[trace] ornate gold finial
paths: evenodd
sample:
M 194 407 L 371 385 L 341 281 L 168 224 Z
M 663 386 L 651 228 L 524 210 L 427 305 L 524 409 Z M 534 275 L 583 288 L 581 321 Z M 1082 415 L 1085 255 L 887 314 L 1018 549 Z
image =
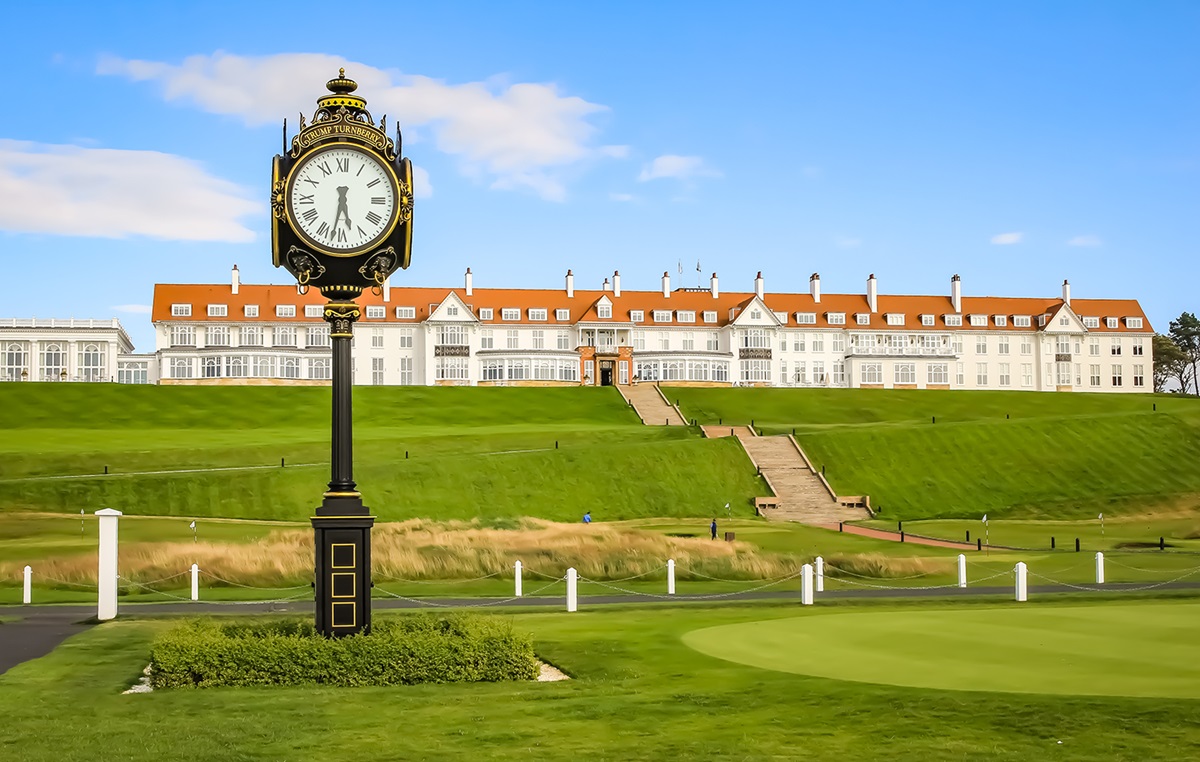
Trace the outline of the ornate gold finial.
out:
M 339 77 L 344 78 L 345 74 L 345 69 L 343 68 L 339 68 Z

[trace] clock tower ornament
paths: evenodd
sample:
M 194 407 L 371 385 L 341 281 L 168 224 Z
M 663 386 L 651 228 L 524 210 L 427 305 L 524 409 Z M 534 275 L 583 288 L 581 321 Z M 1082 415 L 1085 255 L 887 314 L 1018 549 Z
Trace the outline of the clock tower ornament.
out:
M 326 86 L 330 93 L 319 97 L 311 123 L 300 116 L 300 131 L 289 142 L 284 121 L 284 153 L 274 157 L 271 194 L 273 263 L 294 275 L 303 292 L 315 286 L 327 300 L 322 315 L 329 325 L 332 350 L 332 407 L 331 478 L 320 505 L 311 517 L 315 543 L 315 625 L 324 635 L 334 637 L 370 631 L 371 618 L 371 572 L 370 531 L 374 521 L 353 478 L 351 344 L 354 324 L 362 314 L 355 300 L 367 287 L 378 291 L 392 272 L 409 267 L 412 241 L 413 175 L 410 160 L 401 157 L 401 135 L 397 124 L 394 140 L 387 135 L 385 115 L 377 126 L 362 97 L 354 94 L 358 85 L 341 71 Z

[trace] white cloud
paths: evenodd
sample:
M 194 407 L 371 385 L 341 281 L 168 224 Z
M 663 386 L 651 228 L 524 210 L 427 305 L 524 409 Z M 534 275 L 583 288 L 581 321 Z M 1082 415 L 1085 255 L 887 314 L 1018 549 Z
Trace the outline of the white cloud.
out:
M 430 198 L 433 194 L 433 189 L 429 177 L 428 171 L 423 168 L 413 165 L 413 193 L 415 198 Z
M 837 247 L 846 249 L 859 247 L 862 243 L 862 239 L 843 236 L 835 237 L 834 242 Z
M 1097 235 L 1084 235 L 1076 236 L 1067 241 L 1067 246 L 1090 247 L 1102 246 L 1102 241 Z
M 127 304 L 125 305 L 118 305 L 110 308 L 114 311 L 135 314 L 151 314 L 151 305 L 133 304 Z
M 253 241 L 256 234 L 241 221 L 247 216 L 265 214 L 265 205 L 240 186 L 209 174 L 199 163 L 179 156 L 151 151 L 87 148 L 0 139 L 0 230 L 70 236 L 113 238 L 140 236 L 162 240 L 212 241 L 241 243 Z
M 1001 245 L 1011 245 L 1020 243 L 1023 238 L 1023 233 L 1019 232 L 1009 232 L 992 236 L 990 240 L 992 244 Z
M 323 85 L 341 66 L 359 85 L 373 115 L 399 119 L 408 141 L 422 138 L 427 127 L 437 149 L 458 158 L 467 176 L 492 175 L 494 188 L 530 188 L 544 197 L 557 201 L 565 195 L 563 183 L 554 170 L 599 158 L 621 158 L 627 154 L 627 146 L 594 146 L 597 128 L 589 119 L 609 109 L 578 97 L 561 95 L 554 83 L 504 83 L 497 80 L 453 84 L 423 76 L 385 70 L 329 55 L 293 53 L 254 57 L 218 53 L 188 57 L 179 64 L 105 57 L 99 61 L 98 73 L 158 83 L 166 100 L 191 103 L 206 111 L 234 116 L 251 126 L 279 123 L 286 115 L 292 123 L 298 109 L 311 114 L 317 96 L 325 93 Z
M 643 168 L 637 179 L 641 182 L 657 179 L 665 178 L 688 179 L 701 176 L 718 177 L 721 173 L 706 166 L 704 160 L 698 156 L 661 155 Z
M 624 193 L 610 193 L 609 196 L 611 201 L 624 202 L 629 202 L 635 200 L 635 198 L 632 194 Z

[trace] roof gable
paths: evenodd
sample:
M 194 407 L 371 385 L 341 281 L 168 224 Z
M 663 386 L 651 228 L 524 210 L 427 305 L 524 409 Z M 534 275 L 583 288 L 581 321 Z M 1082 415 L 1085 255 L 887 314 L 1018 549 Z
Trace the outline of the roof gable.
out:
M 456 292 L 451 291 L 443 300 L 432 309 L 428 319 L 431 322 L 478 322 L 470 306 L 460 298 Z

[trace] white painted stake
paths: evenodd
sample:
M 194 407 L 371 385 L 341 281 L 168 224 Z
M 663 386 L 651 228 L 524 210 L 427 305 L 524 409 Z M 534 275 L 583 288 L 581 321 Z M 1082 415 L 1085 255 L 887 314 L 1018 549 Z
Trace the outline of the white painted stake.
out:
M 191 601 L 199 601 L 198 594 L 199 589 L 198 582 L 199 568 L 197 564 L 191 564 Z
M 802 574 L 801 605 L 813 605 L 814 570 L 812 564 L 804 564 L 802 567 Z
M 959 554 L 957 558 L 958 587 L 963 588 L 967 587 L 966 564 L 966 558 L 964 554 Z
M 669 559 L 667 563 L 667 578 L 668 586 L 667 595 L 675 595 L 675 563 L 673 559 Z
M 566 575 L 567 585 L 567 612 L 577 612 L 577 571 L 573 568 L 569 568 Z
M 523 597 L 522 584 L 522 562 L 518 560 L 514 565 L 514 597 Z
M 1095 566 L 1096 584 L 1105 584 L 1105 579 L 1104 556 L 1102 552 L 1097 552 L 1095 555 Z
M 98 593 L 97 620 L 104 621 L 114 619 L 117 615 L 118 583 L 118 521 L 122 513 L 113 509 L 102 509 L 94 513 L 98 517 L 99 531 Z
M 815 560 L 815 592 L 824 592 L 824 562 L 822 557 L 818 556 Z
M 27 565 L 24 567 L 23 574 L 23 604 L 27 605 L 31 604 L 31 580 L 32 572 L 31 567 Z
M 1027 602 L 1027 565 L 1023 562 L 1017 562 L 1015 569 L 1016 578 L 1015 589 L 1015 600 L 1019 602 Z

